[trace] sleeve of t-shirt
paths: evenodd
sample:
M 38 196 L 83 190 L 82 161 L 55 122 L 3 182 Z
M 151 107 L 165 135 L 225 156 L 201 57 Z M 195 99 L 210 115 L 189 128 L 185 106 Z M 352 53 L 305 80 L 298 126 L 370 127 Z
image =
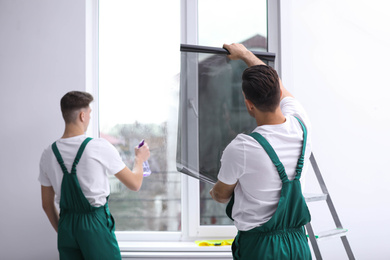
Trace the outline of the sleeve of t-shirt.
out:
M 48 177 L 46 170 L 46 151 L 44 151 L 41 156 L 39 167 L 40 170 L 39 173 L 38 181 L 40 182 L 42 186 L 48 187 L 52 186 L 52 185 L 49 178 Z
M 281 100 L 280 105 L 283 115 L 287 116 L 288 115 L 295 116 L 299 118 L 305 125 L 309 130 L 311 127 L 311 123 L 307 114 L 305 110 L 301 104 L 298 100 L 292 97 L 286 97 Z
M 108 174 L 111 175 L 117 174 L 120 171 L 125 168 L 125 164 L 122 159 L 117 149 L 110 143 L 106 140 L 101 138 L 97 140 L 100 142 L 99 156 L 99 160 L 103 165 L 106 169 Z
M 244 143 L 238 136 L 227 146 L 223 152 L 221 159 L 221 167 L 218 176 L 218 180 L 226 184 L 231 185 L 236 184 L 239 178 L 243 173 L 245 166 L 245 158 Z

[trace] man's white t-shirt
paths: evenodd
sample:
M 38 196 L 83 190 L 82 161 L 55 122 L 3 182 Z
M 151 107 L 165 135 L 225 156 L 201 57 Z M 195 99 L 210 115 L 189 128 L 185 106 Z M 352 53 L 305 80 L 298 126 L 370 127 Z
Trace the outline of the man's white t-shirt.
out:
M 260 226 L 268 221 L 276 211 L 279 200 L 282 183 L 276 168 L 263 148 L 255 139 L 248 135 L 243 134 L 239 134 L 224 150 L 221 160 L 221 167 L 218 176 L 219 181 L 229 185 L 237 184 L 234 191 L 235 195 L 234 203 L 232 211 L 232 215 L 235 225 L 238 230 L 245 231 Z M 291 181 L 295 176 L 295 171 L 298 159 L 301 153 L 303 138 L 303 133 L 302 128 L 295 116 L 299 118 L 307 128 L 307 142 L 304 165 L 301 177 L 302 187 L 309 162 L 309 158 L 311 153 L 311 126 L 307 114 L 299 102 L 295 98 L 287 97 L 282 100 L 280 104 L 282 112 L 287 119 L 283 124 L 273 125 L 264 125 L 256 127 L 253 132 L 258 132 L 268 141 L 275 151 L 285 168 L 287 175 Z
M 113 175 L 126 168 L 118 152 L 113 145 L 104 139 L 97 138 L 91 140 L 87 145 L 76 168 L 77 175 L 80 186 L 83 193 L 92 206 L 103 206 L 106 202 L 106 198 L 110 193 L 109 181 L 108 176 Z M 42 186 L 52 186 L 56 195 L 55 201 L 59 203 L 61 195 L 61 186 L 63 173 L 50 145 L 49 147 L 45 149 L 41 157 L 40 166 L 40 174 L 38 179 Z M 56 143 L 59 151 L 63 159 L 68 172 L 70 171 L 78 150 L 83 141 L 87 138 L 84 134 L 75 137 L 59 139 Z

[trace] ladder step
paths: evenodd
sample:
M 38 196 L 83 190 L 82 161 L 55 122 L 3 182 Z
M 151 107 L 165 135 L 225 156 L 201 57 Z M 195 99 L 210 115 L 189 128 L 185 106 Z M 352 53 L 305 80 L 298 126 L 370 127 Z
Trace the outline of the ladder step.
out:
M 318 240 L 325 240 L 328 238 L 340 237 L 345 250 L 350 260 L 354 260 L 355 258 L 346 236 L 348 229 L 343 229 L 328 191 L 326 187 L 325 183 L 313 154 L 311 152 L 310 158 L 310 162 L 313 169 L 319 185 L 323 194 L 303 194 L 306 202 L 319 201 L 327 200 L 326 201 L 329 209 L 336 226 L 339 228 L 332 230 L 328 231 L 319 233 L 315 236 L 311 223 L 307 223 L 306 226 L 307 232 L 311 235 L 308 235 L 315 255 L 316 259 L 322 259 L 322 258 L 318 243 Z
M 321 232 L 316 235 L 317 240 L 328 238 L 331 238 L 345 236 L 348 230 L 348 229 L 341 228 L 337 228 L 332 230 L 326 231 Z
M 303 195 L 305 199 L 306 202 L 323 201 L 327 199 L 327 194 L 321 194 L 323 193 L 319 194 L 309 193 L 304 193 Z

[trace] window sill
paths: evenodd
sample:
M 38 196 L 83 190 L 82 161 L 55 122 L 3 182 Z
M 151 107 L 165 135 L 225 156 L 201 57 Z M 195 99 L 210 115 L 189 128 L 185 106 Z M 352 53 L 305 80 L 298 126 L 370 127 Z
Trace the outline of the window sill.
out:
M 227 252 L 231 253 L 231 246 L 199 246 L 194 242 L 122 242 L 120 241 L 118 242 L 121 252 L 174 252 L 172 251 L 181 252 Z
M 231 246 L 199 246 L 194 242 L 122 242 L 118 242 L 121 252 L 122 258 L 125 259 L 195 259 L 232 259 L 231 250 Z

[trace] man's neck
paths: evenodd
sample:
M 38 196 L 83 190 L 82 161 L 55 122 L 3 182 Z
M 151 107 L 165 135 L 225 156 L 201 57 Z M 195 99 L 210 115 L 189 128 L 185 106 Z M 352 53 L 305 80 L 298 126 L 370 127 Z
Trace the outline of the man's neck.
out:
M 82 127 L 78 125 L 72 124 L 68 124 L 65 126 L 65 130 L 63 135 L 62 138 L 68 138 L 80 135 L 83 135 L 85 133 L 83 127 Z
M 255 118 L 258 126 L 267 125 L 276 125 L 284 123 L 286 120 L 286 119 L 282 112 L 280 108 L 277 108 L 275 112 L 260 112 L 256 113 Z

